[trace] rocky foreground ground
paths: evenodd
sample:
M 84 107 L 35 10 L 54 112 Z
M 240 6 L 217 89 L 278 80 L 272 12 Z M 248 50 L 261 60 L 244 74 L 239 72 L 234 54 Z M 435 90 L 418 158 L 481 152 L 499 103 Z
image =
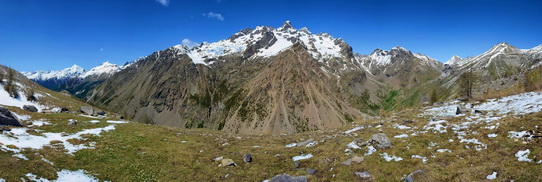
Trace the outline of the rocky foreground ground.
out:
M 492 180 L 537 181 L 542 180 L 542 92 L 532 92 L 501 98 L 466 103 L 457 101 L 436 104 L 429 107 L 408 109 L 368 121 L 360 121 L 339 129 L 307 132 L 293 135 L 238 135 L 206 129 L 183 129 L 134 123 L 111 116 L 95 116 L 77 113 L 38 113 L 16 107 L 7 107 L 17 118 L 28 125 L 24 127 L 14 127 L 0 133 L 0 178 L 4 181 L 28 180 L 33 181 L 71 181 L 75 180 L 92 181 L 194 181 L 198 180 L 219 181 L 361 181 L 365 180 L 386 181 L 476 181 Z

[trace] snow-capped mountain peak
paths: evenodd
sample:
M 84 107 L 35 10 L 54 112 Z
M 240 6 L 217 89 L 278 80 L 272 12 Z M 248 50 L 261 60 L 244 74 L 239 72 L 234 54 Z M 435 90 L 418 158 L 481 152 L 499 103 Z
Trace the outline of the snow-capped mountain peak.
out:
M 304 45 L 315 59 L 320 60 L 335 57 L 342 57 L 345 49 L 349 48 L 348 44 L 339 38 L 334 38 L 330 35 L 326 33 L 316 34 L 311 33 L 307 28 L 295 29 L 292 25 L 290 21 L 285 21 L 280 28 L 276 29 L 272 27 L 262 26 L 258 26 L 254 29 L 244 29 L 232 35 L 229 39 L 221 40 L 216 42 L 199 45 L 189 50 L 179 45 L 172 47 L 178 50 L 178 54 L 186 54 L 191 58 L 194 63 L 209 65 L 213 63 L 211 60 L 222 56 L 234 54 L 241 54 L 245 57 L 271 57 L 290 47 L 296 43 L 300 43 Z
M 99 76 L 103 74 L 111 75 L 121 70 L 121 69 L 118 65 L 110 63 L 111 62 L 106 61 L 100 65 L 96 67 L 95 67 L 81 75 L 80 76 L 81 78 L 85 78 L 89 76 Z
M 77 65 L 73 65 L 72 67 L 66 68 L 62 70 L 46 71 L 23 72 L 21 72 L 21 73 L 30 79 L 37 80 L 60 79 L 77 77 L 86 71 L 81 67 Z
M 454 55 L 454 56 L 444 63 L 445 64 L 452 65 L 456 65 L 460 63 L 463 59 L 460 57 L 456 55 Z

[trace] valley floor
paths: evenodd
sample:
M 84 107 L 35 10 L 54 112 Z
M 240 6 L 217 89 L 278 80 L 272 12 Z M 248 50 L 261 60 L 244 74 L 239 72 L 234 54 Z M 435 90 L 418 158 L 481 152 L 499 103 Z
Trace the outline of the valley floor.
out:
M 410 173 L 419 172 L 410 176 L 417 181 L 542 181 L 542 92 L 531 92 L 502 98 L 470 103 L 450 102 L 438 106 L 403 110 L 389 116 L 367 121 L 360 121 L 339 129 L 308 132 L 292 135 L 268 136 L 256 136 L 238 135 L 204 129 L 184 129 L 134 123 L 108 118 L 95 118 L 83 115 L 66 113 L 56 114 L 31 113 L 15 107 L 8 107 L 24 120 L 32 122 L 31 126 L 13 129 L 0 134 L 0 181 L 54 181 L 71 181 L 75 180 L 90 181 L 258 181 L 270 180 L 277 175 L 307 176 L 309 181 L 358 181 L 363 180 L 355 172 L 368 172 L 371 176 L 365 180 L 386 181 L 404 181 Z M 392 142 L 391 147 L 379 150 L 375 143 L 367 142 L 376 133 L 384 133 Z M 222 159 L 232 159 L 237 166 L 222 166 Z M 250 153 L 254 161 L 248 163 L 243 161 L 243 155 Z M 70 119 L 78 120 L 78 125 L 68 125 Z M 463 114 L 456 114 L 456 107 L 464 108 Z

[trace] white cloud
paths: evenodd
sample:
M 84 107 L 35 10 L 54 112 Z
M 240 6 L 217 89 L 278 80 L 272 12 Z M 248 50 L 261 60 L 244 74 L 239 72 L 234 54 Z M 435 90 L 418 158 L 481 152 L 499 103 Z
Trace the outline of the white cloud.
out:
M 168 6 L 169 4 L 169 0 L 156 0 L 156 1 L 164 6 Z
M 189 39 L 185 39 L 187 38 L 183 39 L 181 42 L 183 46 L 184 45 L 190 48 L 191 48 L 197 45 L 199 43 L 195 42 L 194 42 Z
M 203 16 L 205 16 L 209 18 L 215 18 L 221 21 L 224 21 L 224 17 L 220 14 L 218 13 L 210 12 L 208 13 L 204 13 Z

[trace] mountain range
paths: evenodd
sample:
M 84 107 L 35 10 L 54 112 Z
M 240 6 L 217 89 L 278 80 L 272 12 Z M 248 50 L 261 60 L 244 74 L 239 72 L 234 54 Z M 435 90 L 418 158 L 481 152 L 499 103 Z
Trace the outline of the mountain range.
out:
M 353 120 L 371 117 L 381 111 L 423 104 L 429 101 L 430 93 L 436 89 L 441 90 L 439 100 L 445 100 L 457 97 L 458 79 L 464 72 L 475 72 L 481 78 L 479 94 L 492 89 L 508 89 L 522 80 L 522 74 L 541 65 L 542 45 L 529 49 L 519 49 L 506 43 L 499 43 L 481 55 L 462 59 L 456 55 L 444 64 L 426 55 L 412 52 L 398 45 L 389 50 L 377 49 L 368 55 L 354 53 L 351 46 L 343 40 L 325 33 L 315 34 L 304 27 L 296 30 L 288 20 L 280 27 L 259 26 L 253 29 L 244 29 L 223 40 L 211 43 L 205 42 L 194 47 L 176 45 L 122 66 L 106 63 L 87 71 L 77 66 L 58 71 L 25 72 L 24 75 L 43 86 L 57 91 L 65 90 L 89 103 L 124 115 L 140 122 L 190 128 L 211 128 L 237 133 L 259 134 L 263 133 L 280 134 L 334 128 L 347 124 Z M 504 86 L 493 86 L 505 82 Z

